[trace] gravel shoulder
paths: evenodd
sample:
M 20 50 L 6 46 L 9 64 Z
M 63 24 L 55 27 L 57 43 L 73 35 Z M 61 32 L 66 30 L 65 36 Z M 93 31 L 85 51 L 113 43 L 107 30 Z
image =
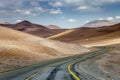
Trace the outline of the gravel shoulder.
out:
M 81 74 L 86 75 L 84 76 L 88 79 L 82 79 L 85 80 L 120 80 L 120 76 L 115 74 L 111 72 L 106 72 L 102 69 L 100 67 L 96 62 L 96 61 L 101 59 L 102 58 L 106 55 L 108 54 L 105 54 L 91 59 L 89 59 L 83 62 L 81 62 L 77 64 L 76 64 L 75 68 L 78 73 Z

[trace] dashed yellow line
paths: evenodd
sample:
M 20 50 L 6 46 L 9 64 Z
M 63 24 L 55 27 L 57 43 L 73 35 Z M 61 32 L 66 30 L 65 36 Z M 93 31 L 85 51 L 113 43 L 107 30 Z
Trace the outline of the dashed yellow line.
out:
M 81 80 L 78 76 L 74 74 L 74 73 L 71 69 L 71 65 L 73 64 L 69 64 L 68 67 L 68 71 L 75 79 L 76 80 Z
M 113 49 L 114 48 L 110 47 L 109 50 L 112 51 Z

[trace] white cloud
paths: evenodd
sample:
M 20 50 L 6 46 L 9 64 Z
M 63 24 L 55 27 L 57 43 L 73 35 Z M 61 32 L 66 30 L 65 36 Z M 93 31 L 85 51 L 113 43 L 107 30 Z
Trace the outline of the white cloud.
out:
M 119 19 L 120 19 L 120 16 L 117 16 L 114 18 Z
M 31 11 L 27 10 L 25 10 L 23 11 L 25 15 L 30 15 L 31 13 Z
M 120 16 L 116 16 L 114 17 L 107 17 L 106 19 L 104 18 L 100 18 L 97 20 L 109 20 L 109 21 L 113 20 L 120 19 Z
M 28 10 L 16 9 L 15 12 L 20 13 L 26 15 L 30 15 L 32 13 L 30 12 L 32 11 Z
M 58 9 L 54 10 L 56 9 L 51 9 L 49 13 L 52 14 L 62 14 L 63 13 L 61 9 L 59 7 Z
M 45 10 L 41 7 L 36 7 L 32 10 L 34 11 L 39 12 L 45 12 Z
M 17 9 L 13 12 L 18 13 L 24 15 L 32 16 L 36 16 L 43 12 L 46 12 L 44 11 L 46 10 L 41 7 L 34 7 L 30 9 Z
M 32 4 L 30 5 L 37 7 L 41 5 L 39 3 L 34 1 L 33 3 L 33 1 L 29 3 Z
M 100 18 L 97 20 L 106 20 L 104 18 Z
M 107 17 L 106 20 L 110 20 L 110 21 L 115 19 L 112 17 Z
M 63 19 L 66 17 L 62 16 L 63 17 L 59 17 Z
M 101 11 L 103 10 L 99 7 L 87 6 L 80 6 L 76 8 L 76 10 L 85 11 L 89 11 L 96 12 Z
M 72 23 L 76 23 L 78 21 L 74 19 L 69 19 L 68 22 Z
M 106 3 L 104 2 L 108 3 L 111 3 L 120 2 L 120 0 L 100 0 L 100 2 Z
M 66 0 L 64 1 L 68 4 L 72 4 L 76 5 L 80 4 L 84 2 L 84 0 Z
M 63 6 L 62 2 L 57 2 L 57 1 L 53 3 L 51 1 L 49 4 L 54 7 L 59 7 Z
M 80 6 L 76 9 L 81 10 L 85 10 L 89 9 L 89 7 L 85 6 Z
M 91 0 L 93 1 L 87 0 L 64 0 L 64 2 L 68 4 L 79 5 L 89 5 L 87 4 L 92 5 L 100 5 L 104 4 L 115 3 L 120 2 L 120 0 Z
M 88 20 L 86 21 L 85 22 L 85 23 L 89 23 L 91 21 Z
M 17 20 L 15 21 L 17 22 L 21 22 L 23 20 L 19 19 Z
M 96 12 L 100 11 L 104 11 L 104 8 L 100 6 L 102 6 L 107 4 L 111 4 L 114 3 L 112 4 L 119 2 L 120 2 L 120 0 L 91 0 L 93 1 L 89 0 L 65 0 L 63 1 L 67 7 L 68 6 L 69 6 L 73 8 L 74 6 L 74 9 L 82 10 L 87 11 L 98 11 Z

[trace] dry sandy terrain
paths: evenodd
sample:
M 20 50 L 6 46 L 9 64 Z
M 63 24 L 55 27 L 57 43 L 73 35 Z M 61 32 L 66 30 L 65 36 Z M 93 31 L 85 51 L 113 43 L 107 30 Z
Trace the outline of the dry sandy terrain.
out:
M 108 73 L 113 73 L 119 76 L 120 74 L 120 30 L 119 30 L 115 32 L 112 32 L 112 33 L 102 36 L 95 37 L 81 40 L 78 40 L 71 43 L 75 43 L 83 45 L 87 47 L 100 46 L 109 46 L 116 47 L 114 48 L 116 49 L 111 52 L 107 54 L 102 58 L 96 61 L 97 65 L 98 63 L 99 69 L 100 67 L 102 71 L 103 70 L 105 73 L 110 74 Z
M 53 39 L 58 37 L 63 36 L 70 33 L 76 31 L 73 29 L 69 30 L 68 30 L 58 34 L 48 37 L 48 39 Z
M 94 28 L 84 27 L 74 29 L 68 30 L 59 34 L 49 37 L 48 38 L 56 40 L 60 40 L 60 41 L 72 43 L 73 42 L 86 39 L 92 38 L 100 36 L 104 36 L 105 35 L 113 33 L 111 32 L 115 32 L 119 30 L 120 30 L 120 23 L 118 24 L 117 24 L 110 26 L 106 26 Z
M 120 29 L 119 31 L 113 32 L 109 34 L 101 36 L 90 38 L 80 40 L 72 41 L 72 43 L 80 44 L 88 47 L 94 46 L 98 46 L 96 45 L 100 46 L 104 46 L 114 44 L 119 44 L 120 42 L 120 34 L 119 36 L 120 32 Z
M 90 50 L 86 48 L 75 44 L 69 44 L 58 41 L 55 41 L 42 38 L 31 35 L 21 32 L 13 30 L 8 28 L 0 27 L 0 71 L 2 71 L 16 68 L 27 65 L 31 64 L 36 63 L 42 60 L 51 59 L 65 56 L 69 56 L 75 54 L 81 54 L 85 52 L 87 52 Z
M 116 49 L 111 52 L 103 56 L 103 58 L 98 59 L 96 62 L 99 68 L 105 72 L 106 74 L 110 74 L 113 73 L 119 76 L 120 74 L 120 24 L 115 24 L 117 25 L 108 26 L 108 27 L 92 28 L 94 29 L 90 28 L 80 28 L 72 30 L 69 30 L 53 36 L 49 37 L 47 38 L 49 38 L 62 41 L 66 42 L 73 43 L 81 45 L 88 47 L 99 46 L 111 46 L 116 47 L 114 48 Z
M 103 70 L 106 74 L 113 73 L 119 76 L 120 74 L 120 31 L 118 31 L 102 36 L 95 37 L 82 40 L 75 41 L 74 43 L 77 43 L 78 45 L 78 43 L 87 47 L 100 46 L 109 46 L 116 47 L 114 48 L 116 49 L 111 52 L 107 54 L 102 58 L 96 61 L 96 62 L 101 70 Z
M 116 49 L 111 52 L 107 54 L 101 59 L 97 61 L 96 61 L 99 66 L 99 68 L 101 68 L 104 72 L 108 73 L 112 73 L 110 72 L 120 75 L 120 44 L 115 44 L 117 45 L 110 45 L 116 47 Z

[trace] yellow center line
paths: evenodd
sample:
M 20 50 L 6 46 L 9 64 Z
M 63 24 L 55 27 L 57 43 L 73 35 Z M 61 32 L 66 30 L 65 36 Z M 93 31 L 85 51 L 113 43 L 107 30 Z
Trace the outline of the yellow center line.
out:
M 68 65 L 68 69 L 67 67 L 69 73 L 73 76 L 75 80 L 82 80 L 71 70 L 71 66 L 75 63 L 79 61 L 77 61 L 73 63 Z M 109 50 L 111 51 L 115 48 L 110 47 Z M 93 56 L 98 56 L 100 54 L 96 54 Z
M 78 76 L 74 74 L 74 73 L 71 69 L 71 65 L 73 64 L 69 64 L 68 67 L 68 71 L 75 79 L 76 80 L 81 80 Z
M 53 63 L 55 64 L 51 64 L 45 67 L 41 70 L 41 69 L 38 71 L 27 77 L 25 80 L 30 80 L 37 76 L 37 75 L 41 73 L 49 67 L 54 65 L 58 63 Z
M 35 67 L 33 66 L 38 66 L 40 64 L 35 64 L 31 66 L 27 66 L 13 70 L 8 71 L 4 72 L 0 72 L 0 76 L 1 75 L 9 73 L 18 71 L 22 70 L 26 68 Z M 74 73 L 71 69 L 71 65 L 72 65 L 74 64 L 69 64 L 68 66 L 68 70 L 71 75 L 77 80 L 80 80 L 80 78 L 74 74 Z M 26 80 L 30 80 L 30 79 L 35 77 L 35 76 L 41 72 L 41 70 L 37 72 L 36 72 L 32 75 L 27 78 L 26 79 Z M 109 46 L 109 50 L 111 51 L 115 48 L 110 47 Z M 45 67 L 42 71 L 46 69 L 48 67 Z M 96 53 L 96 55 L 97 55 L 97 54 Z
M 115 48 L 110 47 L 109 50 L 111 51 Z

